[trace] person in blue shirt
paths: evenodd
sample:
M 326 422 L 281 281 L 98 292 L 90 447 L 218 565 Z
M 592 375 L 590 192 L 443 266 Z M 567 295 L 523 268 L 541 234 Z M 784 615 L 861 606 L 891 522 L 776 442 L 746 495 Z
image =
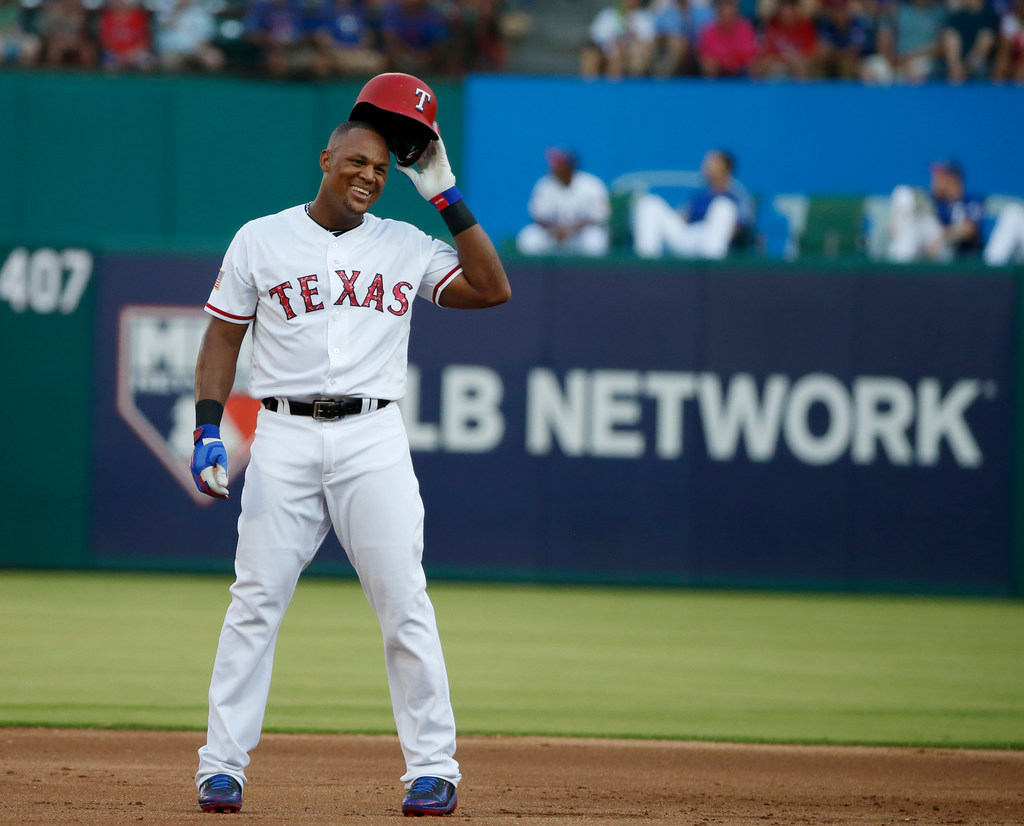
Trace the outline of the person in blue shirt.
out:
M 899 263 L 923 260 L 948 261 L 979 254 L 983 246 L 981 223 L 984 217 L 984 198 L 965 191 L 963 167 L 955 159 L 944 159 L 931 164 L 931 184 L 929 193 L 905 185 L 897 186 L 892 193 L 891 206 L 889 260 Z
M 458 57 L 451 44 L 451 32 L 447 20 L 437 4 L 426 0 L 394 0 L 382 4 L 380 10 L 380 25 L 385 54 L 388 60 L 389 68 L 394 71 L 417 73 L 443 70 Z
M 306 33 L 303 4 L 298 0 L 260 0 L 252 4 L 244 21 L 246 39 L 262 51 L 267 70 L 271 76 L 280 78 L 308 68 L 310 52 L 306 47 Z
M 664 198 L 653 194 L 642 195 L 634 205 L 632 215 L 634 251 L 639 257 L 656 258 L 664 255 L 688 258 L 720 259 L 726 256 L 730 248 L 743 232 L 752 225 L 752 205 L 750 197 L 734 178 L 735 157 L 725 149 L 712 149 L 706 153 L 700 169 L 707 186 L 696 193 L 678 209 L 673 209 Z
M 316 76 L 378 74 L 385 69 L 385 56 L 374 48 L 374 35 L 363 3 L 358 0 L 323 0 L 311 9 L 307 21 L 307 28 L 312 36 L 316 54 L 313 63 L 313 71 Z
M 667 0 L 650 8 L 654 30 L 654 49 L 650 71 L 651 75 L 657 77 L 697 74 L 696 49 L 702 30 L 714 21 L 715 13 L 711 3 L 692 3 L 687 0 Z
M 875 44 L 874 30 L 870 18 L 856 9 L 852 0 L 827 0 L 822 5 L 822 12 L 818 22 L 818 50 L 815 59 L 817 71 L 824 77 L 854 80 L 863 77 L 863 59 L 874 52 Z

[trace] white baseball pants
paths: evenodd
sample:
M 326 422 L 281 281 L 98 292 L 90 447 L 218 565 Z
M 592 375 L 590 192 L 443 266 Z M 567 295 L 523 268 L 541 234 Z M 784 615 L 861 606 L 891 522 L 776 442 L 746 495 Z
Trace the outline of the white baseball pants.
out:
M 713 199 L 703 220 L 689 223 L 660 196 L 648 194 L 638 199 L 633 210 L 634 253 L 645 258 L 656 258 L 666 254 L 688 258 L 720 259 L 725 257 L 736 230 L 739 214 L 736 203 L 723 195 Z
M 534 222 L 524 227 L 518 234 L 516 240 L 517 250 L 524 255 L 537 255 L 570 254 L 595 257 L 607 255 L 610 241 L 608 227 L 601 225 L 591 225 L 584 227 L 573 236 L 560 243 L 543 227 Z
M 1002 266 L 1024 258 L 1024 207 L 1015 203 L 1009 203 L 1001 209 L 995 225 L 984 250 L 984 262 L 992 266 Z
M 930 257 L 943 262 L 953 260 L 953 249 L 944 239 L 942 226 L 933 212 L 920 212 L 913 187 L 901 185 L 894 189 L 891 198 L 891 209 L 890 226 L 891 240 L 887 256 L 889 261 L 897 263 L 909 263 Z
M 462 777 L 455 759 L 455 726 L 440 641 L 421 563 L 423 510 L 403 422 L 396 403 L 381 410 L 327 422 L 261 409 L 242 494 L 232 599 L 222 628 L 210 688 L 207 744 L 200 749 L 196 786 L 214 774 L 229 774 L 245 784 L 250 752 L 259 741 L 269 690 L 277 634 L 299 578 L 333 525 L 382 628 L 387 674 L 398 735 L 408 769 L 401 779 L 408 786 L 417 776 L 438 776 L 457 784 Z M 343 690 L 342 686 L 327 686 L 324 690 Z

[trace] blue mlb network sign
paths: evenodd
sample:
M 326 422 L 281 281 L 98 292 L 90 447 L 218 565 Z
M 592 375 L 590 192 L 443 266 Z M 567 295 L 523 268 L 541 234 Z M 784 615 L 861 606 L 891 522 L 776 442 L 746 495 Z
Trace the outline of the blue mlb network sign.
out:
M 633 272 L 611 265 L 512 265 L 513 302 L 482 312 L 439 311 L 418 301 L 410 352 L 409 392 L 401 404 L 427 510 L 425 559 L 428 567 L 451 574 L 684 583 L 936 588 L 999 591 L 1010 581 L 1010 458 L 1016 289 L 1011 279 L 942 276 L 933 278 L 666 267 Z M 220 262 L 210 259 L 109 257 L 103 261 L 99 359 L 103 367 L 96 421 L 119 416 L 135 436 L 118 435 L 120 450 L 145 479 L 128 510 L 97 495 L 94 545 L 100 557 L 125 562 L 151 556 L 184 564 L 230 565 L 238 501 L 197 506 L 185 468 L 189 446 L 174 410 L 189 418 L 191 368 L 204 321 L 201 309 Z M 251 429 L 241 363 L 232 410 L 232 491 L 239 491 Z M 95 490 L 114 483 L 117 469 L 97 462 Z M 113 447 L 113 435 L 97 431 L 97 456 Z M 341 555 L 324 548 L 323 569 L 342 566 Z

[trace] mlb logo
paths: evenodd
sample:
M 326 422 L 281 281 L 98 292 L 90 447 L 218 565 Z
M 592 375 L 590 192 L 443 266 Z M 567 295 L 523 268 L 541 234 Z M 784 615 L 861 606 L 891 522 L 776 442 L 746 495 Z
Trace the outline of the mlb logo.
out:
M 209 505 L 213 500 L 197 491 L 188 466 L 193 450 L 192 434 L 195 426 L 194 385 L 195 365 L 202 337 L 210 317 L 202 308 L 144 305 L 124 306 L 119 315 L 117 389 L 117 408 L 123 418 L 189 496 L 198 504 Z M 238 481 L 248 461 L 260 403 L 247 394 L 251 351 L 251 336 L 246 336 L 239 355 L 234 384 L 225 409 L 220 431 L 228 454 L 230 481 Z

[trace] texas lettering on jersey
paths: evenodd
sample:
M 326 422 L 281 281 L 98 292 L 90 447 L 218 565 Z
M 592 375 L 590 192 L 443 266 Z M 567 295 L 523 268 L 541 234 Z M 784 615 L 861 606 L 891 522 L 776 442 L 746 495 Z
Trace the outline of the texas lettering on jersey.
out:
M 347 395 L 396 400 L 405 394 L 409 336 L 416 297 L 440 306 L 442 292 L 462 273 L 457 251 L 449 244 L 431 237 L 409 224 L 366 214 L 360 225 L 337 236 L 312 220 L 302 204 L 249 222 L 236 233 L 222 262 L 219 288 L 211 290 L 205 310 L 223 322 L 252 325 L 252 350 L 249 392 L 254 398 L 279 397 L 301 400 Z
M 336 270 L 335 274 L 341 279 L 341 294 L 332 305 L 374 309 L 382 313 L 386 311 L 395 316 L 403 316 L 408 312 L 410 304 L 409 292 L 413 289 L 412 283 L 405 281 L 395 284 L 386 305 L 383 275 L 377 272 L 372 280 L 362 279 L 368 284 L 361 298 L 357 292 L 358 282 L 362 273 L 358 270 L 352 270 L 351 275 L 344 270 Z M 297 311 L 293 309 L 291 296 L 298 295 L 301 299 L 305 314 L 322 310 L 326 307 L 319 296 L 318 275 L 313 274 L 296 278 L 297 284 L 289 280 L 271 287 L 267 293 L 278 301 L 288 321 L 297 317 Z

